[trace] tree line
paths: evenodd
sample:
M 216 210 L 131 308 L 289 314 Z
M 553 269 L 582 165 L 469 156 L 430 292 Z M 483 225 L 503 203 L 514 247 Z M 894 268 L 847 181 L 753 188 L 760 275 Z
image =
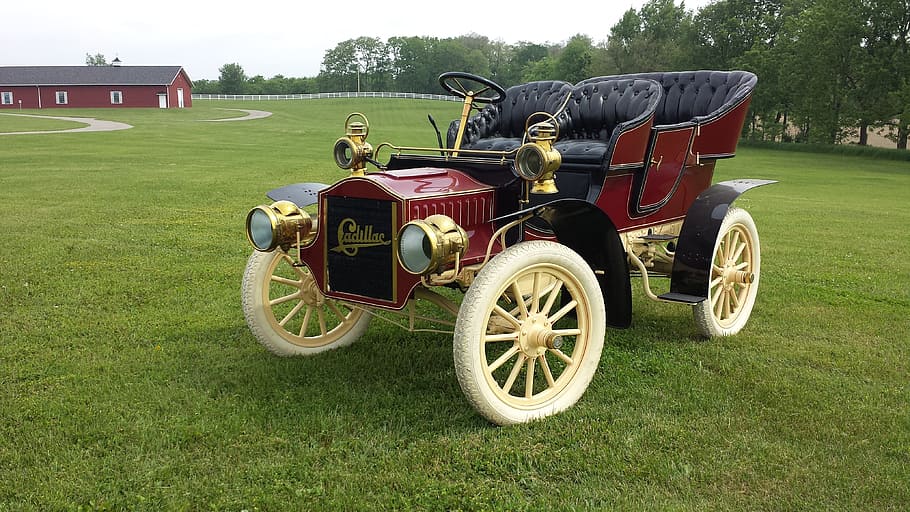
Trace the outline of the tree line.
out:
M 452 70 L 467 71 L 491 78 L 505 87 L 533 80 L 556 79 L 574 83 L 588 77 L 650 71 L 700 69 L 745 69 L 756 73 L 759 78 L 745 135 L 761 140 L 840 143 L 854 136 L 864 145 L 871 129 L 886 129 L 898 147 L 906 150 L 910 117 L 910 0 L 717 0 L 695 11 L 673 0 L 649 0 L 638 9 L 629 9 L 600 42 L 581 34 L 559 44 L 527 42 L 511 44 L 474 34 L 451 38 L 420 37 L 356 38 L 347 40 L 326 51 L 317 77 L 302 78 L 246 76 L 239 64 L 224 64 L 219 79 L 196 81 L 195 93 L 278 94 L 348 91 L 377 91 L 439 93 L 438 74 Z

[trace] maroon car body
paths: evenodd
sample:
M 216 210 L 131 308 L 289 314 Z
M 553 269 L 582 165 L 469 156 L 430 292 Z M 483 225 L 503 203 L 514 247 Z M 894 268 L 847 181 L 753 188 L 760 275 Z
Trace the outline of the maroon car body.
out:
M 692 305 L 698 330 L 706 336 L 735 334 L 745 325 L 754 304 L 760 266 L 758 235 L 750 215 L 730 205 L 741 193 L 770 181 L 747 179 L 712 184 L 717 161 L 734 156 L 757 77 L 746 71 L 692 71 L 597 77 L 573 85 L 557 81 L 532 82 L 504 89 L 486 79 L 465 73 L 446 73 L 439 78 L 444 88 L 466 100 L 462 117 L 452 122 L 437 148 L 402 147 L 384 143 L 375 151 L 365 140 L 370 129 L 365 115 L 353 113 L 346 123 L 348 133 L 335 144 L 335 161 L 353 174 L 331 186 L 304 182 L 268 192 L 275 203 L 255 208 L 247 218 L 247 233 L 256 248 L 244 278 L 244 310 L 252 331 L 267 348 L 282 355 L 307 354 L 347 344 L 363 334 L 370 318 L 398 310 L 409 320 L 403 327 L 416 331 L 414 302 L 425 298 L 456 317 L 456 322 L 439 321 L 436 327 L 454 334 L 454 354 L 459 381 L 473 406 L 489 420 L 499 424 L 523 422 L 563 410 L 579 399 L 597 364 L 605 326 L 629 327 L 632 318 L 631 277 L 641 276 L 648 298 Z M 651 291 L 650 278 L 670 277 L 669 291 L 659 295 Z M 463 291 L 465 300 L 450 299 L 436 288 Z M 375 160 L 384 149 L 390 153 L 386 164 Z M 290 268 L 283 278 L 278 270 L 283 263 Z M 315 222 L 304 208 L 315 208 Z

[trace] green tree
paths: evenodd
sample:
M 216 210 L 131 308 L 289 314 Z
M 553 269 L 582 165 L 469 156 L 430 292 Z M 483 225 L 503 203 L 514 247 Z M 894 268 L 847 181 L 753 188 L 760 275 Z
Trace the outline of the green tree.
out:
M 394 87 L 398 92 L 439 93 L 437 78 L 431 70 L 432 66 L 432 57 L 439 39 L 426 37 L 394 37 L 389 39 L 388 43 Z
M 108 65 L 106 58 L 103 54 L 99 53 L 92 55 L 86 52 L 85 64 L 88 66 L 104 66 Z
M 677 6 L 673 0 L 649 0 L 637 11 L 631 9 L 625 12 L 619 22 L 612 27 L 606 48 L 605 57 L 609 62 L 605 65 L 621 73 L 626 73 L 667 69 L 684 69 L 691 66 L 693 62 L 690 47 L 694 38 L 692 13 L 686 10 L 683 3 Z
M 392 65 L 388 45 L 378 38 L 361 37 L 343 41 L 327 52 L 324 57 L 320 74 L 320 80 L 323 86 L 336 91 L 349 91 L 384 90 L 390 86 L 392 79 Z
M 247 78 L 241 66 L 235 62 L 230 64 L 226 64 L 219 68 L 220 75 L 219 80 L 220 89 L 222 94 L 244 94 Z
M 554 66 L 555 78 L 573 83 L 578 82 L 586 78 L 590 77 L 590 69 L 592 62 L 593 48 L 591 40 L 588 36 L 580 35 L 576 35 L 569 40 L 557 57 Z
M 515 85 L 521 83 L 524 77 L 528 72 L 530 67 L 548 56 L 549 50 L 545 45 L 522 41 L 511 47 L 510 56 L 507 63 L 503 67 L 496 79 L 504 86 L 509 85 Z

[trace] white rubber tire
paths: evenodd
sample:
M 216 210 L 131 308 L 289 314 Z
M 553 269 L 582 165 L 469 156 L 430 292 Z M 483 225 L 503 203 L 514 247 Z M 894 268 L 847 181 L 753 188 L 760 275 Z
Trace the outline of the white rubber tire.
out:
M 495 257 L 480 271 L 464 297 L 455 325 L 453 353 L 457 378 L 466 397 L 480 414 L 495 424 L 504 425 L 523 423 L 560 412 L 574 405 L 586 390 L 598 366 L 604 341 L 606 317 L 603 296 L 598 282 L 590 266 L 576 253 L 564 245 L 548 241 L 532 241 L 516 244 Z M 520 294 L 524 309 L 513 299 Z M 514 389 L 520 378 L 524 386 Z
M 694 318 L 698 331 L 704 336 L 709 337 L 734 335 L 741 331 L 748 321 L 754 306 L 759 284 L 761 261 L 759 235 L 755 224 L 750 214 L 742 209 L 731 207 L 727 212 L 721 226 L 714 248 L 712 266 L 709 281 L 709 298 L 693 307 Z M 748 282 L 730 277 L 739 272 L 751 276 L 752 281 Z
M 271 352 L 281 356 L 310 355 L 349 345 L 362 336 L 368 328 L 372 315 L 366 310 L 324 297 L 317 288 L 314 280 L 306 267 L 293 267 L 291 258 L 280 249 L 270 252 L 254 251 L 248 261 L 243 277 L 241 291 L 242 307 L 246 321 L 254 337 Z

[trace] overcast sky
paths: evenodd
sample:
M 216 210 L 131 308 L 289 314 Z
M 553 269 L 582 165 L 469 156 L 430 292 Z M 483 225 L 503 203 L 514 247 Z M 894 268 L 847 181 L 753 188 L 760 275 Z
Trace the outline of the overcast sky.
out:
M 4 2 L 0 35 L 0 66 L 43 65 L 84 65 L 86 53 L 103 53 L 109 61 L 119 56 L 124 65 L 183 65 L 192 79 L 217 79 L 223 63 L 240 63 L 247 75 L 306 77 L 317 75 L 325 52 L 345 40 L 358 37 L 429 36 L 442 38 L 474 33 L 511 44 L 521 41 L 562 43 L 578 33 L 589 35 L 595 43 L 605 40 L 610 29 L 628 8 L 638 9 L 646 0 L 583 2 L 455 0 L 380 0 L 366 3 L 361 0 L 318 2 L 312 0 L 243 2 L 222 1 L 206 7 L 205 2 L 131 2 L 120 0 L 43 0 L 39 2 Z M 686 0 L 686 9 L 697 9 L 712 0 Z M 472 6 L 476 12 L 466 17 Z

